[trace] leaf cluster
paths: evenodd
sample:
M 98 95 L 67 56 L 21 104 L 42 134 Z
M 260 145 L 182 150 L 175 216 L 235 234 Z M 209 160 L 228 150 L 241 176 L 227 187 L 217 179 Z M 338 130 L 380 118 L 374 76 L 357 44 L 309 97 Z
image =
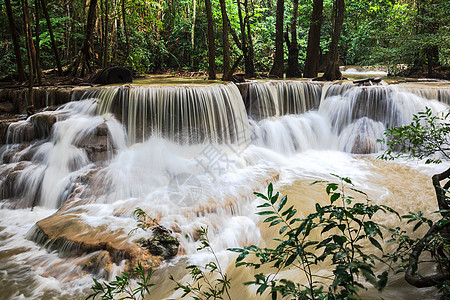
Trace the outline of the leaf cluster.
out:
M 181 296 L 183 298 L 189 295 L 195 300 L 206 299 L 231 299 L 229 293 L 229 289 L 231 285 L 231 281 L 222 269 L 218 259 L 210 243 L 208 236 L 208 228 L 202 227 L 197 231 L 200 237 L 200 245 L 196 251 L 207 250 L 214 255 L 214 261 L 207 263 L 203 268 L 196 265 L 191 265 L 186 267 L 194 283 L 187 283 L 183 284 L 175 280 L 172 274 L 168 277 L 177 284 L 174 290 L 181 290 L 185 293 Z
M 139 262 L 131 272 L 122 272 L 122 276 L 116 276 L 116 279 L 112 281 L 102 283 L 93 278 L 94 284 L 91 288 L 93 292 L 86 299 L 95 299 L 98 295 L 102 300 L 123 299 L 144 299 L 145 294 L 150 294 L 149 288 L 155 285 L 150 282 L 154 270 L 151 268 L 147 273 Z M 137 287 L 133 288 L 131 282 L 132 279 L 137 279 Z
M 258 206 L 261 210 L 257 214 L 265 217 L 263 223 L 268 223 L 270 227 L 279 226 L 279 238 L 275 239 L 277 243 L 274 248 L 261 248 L 254 245 L 242 248 L 229 249 L 240 254 L 236 260 L 236 266 L 245 266 L 257 269 L 263 265 L 268 264 L 276 270 L 272 275 L 257 274 L 254 281 L 247 284 L 259 285 L 257 293 L 262 295 L 268 288 L 274 300 L 278 294 L 283 297 L 292 296 L 301 299 L 356 299 L 357 292 L 364 287 L 358 280 L 359 275 L 380 290 L 385 287 L 387 280 L 387 272 L 378 275 L 374 274 L 375 262 L 384 260 L 374 254 L 367 253 L 366 243 L 370 243 L 382 252 L 381 241 L 383 237 L 382 226 L 372 220 L 373 216 L 379 212 L 389 212 L 397 214 L 394 210 L 386 206 L 373 204 L 364 192 L 355 189 L 350 179 L 343 177 L 335 176 L 342 182 L 338 183 L 327 182 L 326 191 L 330 198 L 329 204 L 324 206 L 316 203 L 314 212 L 305 217 L 299 217 L 294 206 L 287 206 L 287 197 L 273 192 L 272 184 L 268 186 L 267 194 L 254 193 L 265 202 Z M 294 268 L 301 270 L 307 278 L 307 285 L 284 279 L 278 279 L 279 271 Z M 311 268 L 321 263 L 331 263 L 333 269 L 331 274 L 327 276 L 319 275 L 313 272 Z M 354 197 L 346 193 L 346 188 L 366 198 L 365 202 L 357 202 Z
M 426 110 L 413 115 L 413 121 L 408 125 L 396 127 L 388 127 L 385 133 L 386 137 L 382 142 L 386 142 L 388 149 L 379 157 L 382 159 L 387 159 L 391 160 L 403 156 L 422 159 L 427 158 L 426 163 L 440 163 L 442 158 L 436 157 L 429 157 L 438 152 L 444 158 L 449 159 L 450 143 L 449 135 L 450 131 L 450 124 L 449 119 L 450 111 L 443 112 L 439 114 L 434 114 L 430 108 L 426 107 Z

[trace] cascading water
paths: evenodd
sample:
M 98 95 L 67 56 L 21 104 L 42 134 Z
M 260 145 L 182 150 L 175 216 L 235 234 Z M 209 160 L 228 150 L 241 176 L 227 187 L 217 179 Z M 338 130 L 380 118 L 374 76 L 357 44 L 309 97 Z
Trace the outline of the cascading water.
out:
M 251 82 L 238 85 L 242 94 L 242 98 L 249 116 L 256 121 L 270 117 L 277 117 L 289 114 L 301 114 L 313 109 L 317 109 L 320 103 L 321 89 L 321 85 L 305 82 L 287 81 L 289 82 L 279 81 L 272 81 L 268 82 Z
M 272 234 L 254 213 L 257 202 L 252 195 L 253 191 L 264 191 L 268 182 L 276 182 L 276 187 L 287 193 L 302 214 L 308 212 L 316 202 L 325 203 L 327 198 L 319 186 L 310 188 L 309 183 L 315 180 L 331 179 L 330 172 L 349 177 L 374 200 L 391 205 L 402 211 L 411 210 L 413 198 L 432 199 L 414 204 L 418 210 L 435 211 L 433 191 L 427 184 L 428 177 L 434 170 L 421 164 L 381 162 L 370 156 L 354 156 L 348 153 L 375 153 L 384 147 L 375 139 L 382 138 L 386 125 L 399 125 L 409 123 L 412 114 L 429 106 L 436 112 L 447 108 L 444 104 L 392 86 L 356 87 L 350 84 L 324 86 L 303 82 L 256 82 L 237 85 L 109 87 L 91 91 L 76 96 L 86 100 L 69 103 L 57 111 L 37 114 L 24 121 L 10 126 L 8 142 L 1 150 L 0 184 L 3 207 L 23 208 L 37 206 L 33 212 L 28 209 L 0 209 L 0 289 L 14 298 L 83 298 L 92 282 L 88 272 L 111 277 L 123 270 L 125 259 L 136 248 L 134 241 L 149 234 L 139 229 L 132 237 L 127 234 L 137 225 L 131 214 L 139 206 L 166 228 L 171 228 L 180 241 L 182 255 L 167 262 L 157 271 L 154 280 L 160 288 L 151 290 L 154 299 L 176 299 L 181 296 L 173 291 L 165 273 L 170 272 L 178 280 L 188 280 L 184 266 L 187 262 L 202 265 L 212 260 L 210 253 L 197 252 L 196 229 L 208 225 L 210 239 L 222 266 L 227 267 L 233 280 L 232 297 L 255 299 L 255 292 L 240 284 L 253 278 L 251 273 L 232 268 L 234 256 L 225 249 L 231 247 L 269 243 Z M 409 184 L 403 180 L 405 174 L 418 178 L 418 185 L 411 196 Z M 404 286 L 396 289 L 406 295 L 410 289 Z M 47 248 L 42 248 L 25 237 L 42 244 Z M 44 249 L 57 250 L 61 257 Z
M 127 127 L 129 144 L 146 141 L 150 136 L 159 136 L 182 144 L 207 142 L 241 143 L 248 138 L 247 134 L 248 121 L 239 92 L 234 84 L 227 85 L 187 86 L 168 86 L 164 87 L 154 86 L 128 87 L 120 87 L 101 89 L 86 93 L 85 97 L 98 99 L 99 107 L 99 114 L 112 113 Z

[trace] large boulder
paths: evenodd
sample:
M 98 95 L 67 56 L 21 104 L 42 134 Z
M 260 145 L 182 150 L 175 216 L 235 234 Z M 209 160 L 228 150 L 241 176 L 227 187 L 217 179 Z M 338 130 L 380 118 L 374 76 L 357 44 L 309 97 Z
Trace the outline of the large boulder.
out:
M 132 72 L 130 69 L 123 67 L 116 66 L 114 67 L 108 67 L 101 70 L 97 72 L 91 80 L 92 83 L 100 84 L 104 85 L 122 83 L 132 83 L 133 78 L 132 76 Z

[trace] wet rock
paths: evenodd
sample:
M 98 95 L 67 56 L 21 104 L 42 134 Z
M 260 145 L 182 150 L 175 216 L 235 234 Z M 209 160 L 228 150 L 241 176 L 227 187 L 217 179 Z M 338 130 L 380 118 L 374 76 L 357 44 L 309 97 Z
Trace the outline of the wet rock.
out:
M 137 241 L 142 247 L 147 249 L 152 255 L 161 256 L 166 259 L 176 256 L 178 252 L 179 242 L 177 238 L 172 235 L 172 231 L 162 226 L 158 225 L 151 228 L 153 234 L 153 238 L 147 239 L 142 238 Z
M 9 102 L 5 102 L 1 103 L 0 101 L 0 113 L 14 113 L 16 109 L 16 107 L 12 104 L 14 103 Z
M 36 138 L 43 139 L 49 137 L 51 131 L 53 126 L 56 122 L 57 118 L 56 114 L 52 113 L 41 113 L 33 115 L 30 119 L 30 121 L 33 125 L 34 129 Z
M 375 145 L 374 144 L 371 140 L 367 138 L 361 137 L 361 135 L 358 135 L 355 140 L 355 142 L 352 148 L 351 153 L 356 154 L 367 154 L 374 153 L 376 149 Z
M 31 165 L 31 162 L 22 162 L 18 163 L 12 164 L 2 167 L 0 170 L 0 200 L 8 199 L 6 206 L 10 208 L 25 208 L 30 206 L 26 199 L 22 199 L 20 198 L 20 191 L 17 191 L 17 182 L 21 174 L 22 170 Z M 18 201 L 17 202 L 17 198 L 22 200 Z
M 6 115 L 4 116 L 0 116 L 0 145 L 2 144 L 6 144 L 7 140 L 7 130 L 10 124 L 14 123 L 18 121 L 25 120 L 26 118 L 27 117 L 23 115 L 15 116 Z
M 30 231 L 28 235 L 29 239 L 43 246 L 50 251 L 57 251 L 61 256 L 68 257 L 88 255 L 93 255 L 91 258 L 80 262 L 86 270 L 94 271 L 97 273 L 100 268 L 109 273 L 112 263 L 118 265 L 125 260 L 126 266 L 126 271 L 131 269 L 140 262 L 145 269 L 154 268 L 158 267 L 162 262 L 162 258 L 159 256 L 152 255 L 145 249 L 143 249 L 136 244 L 128 241 L 128 235 L 121 230 L 110 231 L 105 224 L 94 227 L 84 222 L 81 216 L 82 211 L 63 212 L 60 210 L 55 214 L 40 221 Z
M 98 163 L 106 161 L 113 154 L 115 150 L 112 145 L 108 144 L 108 139 L 109 131 L 106 123 L 102 123 L 94 130 L 92 134 L 84 138 L 77 143 L 77 147 L 84 149 L 90 161 Z
M 12 123 L 8 129 L 9 133 L 8 135 L 7 133 L 7 143 L 10 144 L 14 144 L 27 143 L 32 141 L 36 139 L 36 136 L 34 127 L 32 123 L 28 122 L 22 122 L 18 123 Z
M 100 273 L 102 269 L 109 273 L 112 270 L 113 262 L 109 253 L 110 252 L 103 250 L 105 251 L 100 251 L 88 256 L 85 260 L 80 261 L 78 264 L 82 266 L 85 271 L 95 274 L 99 274 Z
M 358 85 L 361 86 L 370 86 L 372 85 L 381 83 L 382 79 L 381 77 L 375 77 L 377 78 L 371 77 L 367 78 L 358 80 L 354 80 L 353 83 Z

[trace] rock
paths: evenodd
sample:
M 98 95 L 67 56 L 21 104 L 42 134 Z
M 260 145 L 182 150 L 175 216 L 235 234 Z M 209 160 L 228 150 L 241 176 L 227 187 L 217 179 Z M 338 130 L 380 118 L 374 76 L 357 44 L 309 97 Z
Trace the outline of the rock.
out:
M 30 121 L 33 125 L 35 133 L 36 138 L 43 139 L 49 137 L 51 130 L 53 126 L 56 122 L 57 120 L 57 115 L 53 113 L 37 113 L 39 114 L 34 114 L 30 119 Z
M 9 102 L 5 102 L 1 103 L 0 101 L 0 113 L 6 112 L 7 113 L 14 113 L 16 110 L 16 108 L 13 103 Z
M 370 139 L 361 137 L 361 135 L 358 135 L 355 140 L 355 142 L 352 148 L 351 153 L 356 154 L 367 154 L 374 153 L 376 148 L 372 141 Z
M 173 236 L 171 231 L 163 226 L 158 225 L 151 228 L 153 234 L 153 238 L 147 239 L 142 238 L 137 241 L 142 247 L 147 249 L 152 255 L 161 256 L 166 259 L 173 257 L 178 253 L 179 242 L 177 238 Z
M 119 83 L 132 83 L 133 78 L 132 75 L 132 71 L 128 68 L 116 66 L 117 67 L 108 67 L 101 70 L 97 72 L 91 80 L 92 83 L 101 84 L 103 85 Z
M 363 79 L 353 81 L 354 85 L 355 84 L 367 86 L 373 85 L 374 83 L 377 84 L 381 82 L 382 78 L 380 77 L 375 77 L 377 78 L 371 77 Z
M 102 225 L 94 227 L 86 223 L 79 215 L 82 211 L 75 213 L 64 212 L 60 210 L 58 212 L 38 222 L 29 232 L 27 238 L 43 246 L 50 251 L 57 251 L 61 256 L 68 257 L 89 255 L 91 257 L 80 262 L 85 270 L 93 271 L 97 273 L 99 269 L 103 269 L 108 273 L 113 263 L 118 265 L 124 260 L 126 260 L 126 271 L 130 270 L 140 262 L 145 269 L 154 268 L 158 267 L 162 262 L 162 258 L 159 256 L 151 255 L 147 249 L 143 249 L 136 244 L 128 241 L 128 235 L 120 230 L 109 231 L 106 225 Z
M 231 77 L 231 81 L 235 83 L 241 83 L 246 82 L 245 75 L 246 74 L 236 74 Z

